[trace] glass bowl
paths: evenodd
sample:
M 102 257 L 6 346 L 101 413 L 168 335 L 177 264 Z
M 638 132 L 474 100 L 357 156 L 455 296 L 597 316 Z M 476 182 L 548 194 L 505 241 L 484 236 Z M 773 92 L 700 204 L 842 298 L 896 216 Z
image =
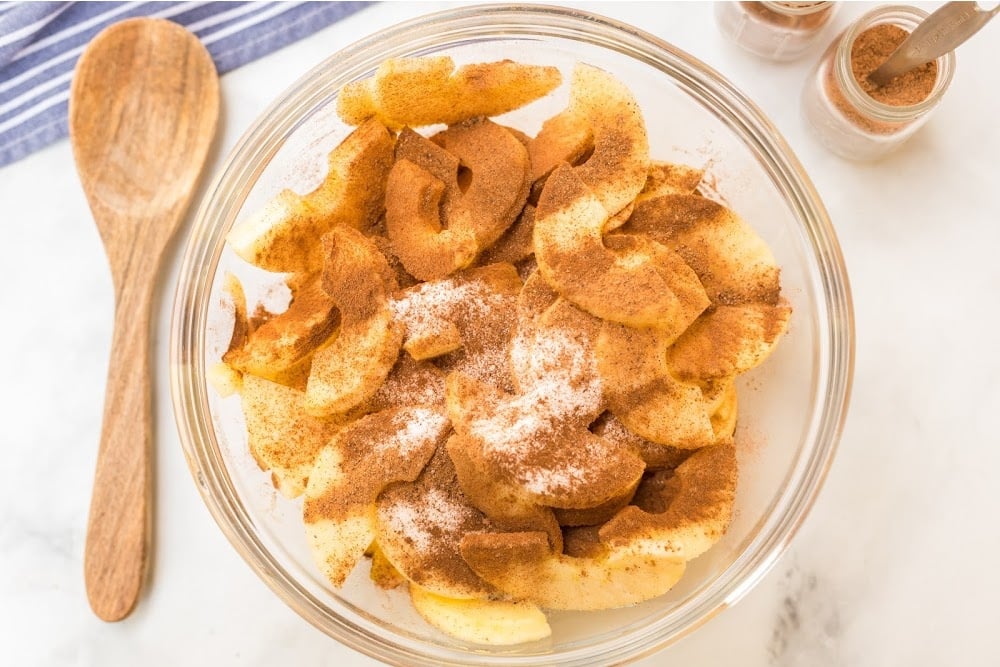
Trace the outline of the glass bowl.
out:
M 834 232 L 821 201 L 792 151 L 760 110 L 724 78 L 689 55 L 636 28 L 584 12 L 554 7 L 493 5 L 456 8 L 400 24 L 355 43 L 309 71 L 268 108 L 236 146 L 202 202 L 184 254 L 174 308 L 170 345 L 172 394 L 182 442 L 194 479 L 212 515 L 235 548 L 273 591 L 310 623 L 348 646 L 389 663 L 409 665 L 584 665 L 617 663 L 643 656 L 682 636 L 746 594 L 778 559 L 813 503 L 830 464 L 844 420 L 853 368 L 853 317 L 846 271 Z M 725 202 L 759 231 L 782 266 L 784 293 L 795 308 L 788 334 L 768 362 L 740 379 L 737 439 L 741 470 L 733 523 L 720 543 L 690 563 L 683 580 L 666 595 L 636 606 L 609 611 L 549 613 L 553 636 L 544 641 L 503 649 L 466 644 L 432 629 L 412 609 L 405 592 L 377 590 L 360 566 L 341 590 L 332 589 L 314 565 L 305 541 L 300 502 L 281 498 L 248 453 L 238 397 L 222 399 L 206 384 L 206 367 L 218 360 L 228 343 L 233 315 L 223 306 L 222 279 L 229 270 L 244 281 L 250 303 L 261 299 L 280 308 L 287 296 L 275 277 L 246 266 L 223 242 L 230 227 L 286 186 L 305 193 L 325 174 L 325 154 L 350 131 L 333 112 L 341 85 L 370 75 L 385 58 L 447 53 L 458 63 L 504 59 L 561 67 L 566 81 L 574 63 L 580 60 L 608 70 L 627 84 L 645 112 L 653 157 L 707 168 L 706 194 Z M 563 108 L 567 99 L 566 84 L 554 94 L 499 120 L 533 134 L 545 119 Z

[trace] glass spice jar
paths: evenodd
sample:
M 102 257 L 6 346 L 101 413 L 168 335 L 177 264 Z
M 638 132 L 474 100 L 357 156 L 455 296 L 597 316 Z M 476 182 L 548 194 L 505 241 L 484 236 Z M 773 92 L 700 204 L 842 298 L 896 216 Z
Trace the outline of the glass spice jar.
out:
M 806 121 L 823 144 L 836 154 L 855 160 L 872 160 L 882 157 L 900 146 L 926 122 L 950 85 L 955 66 L 954 52 L 948 53 L 914 71 L 896 77 L 882 90 L 869 83 L 860 83 L 879 63 L 870 62 L 872 48 L 888 57 L 894 47 L 892 43 L 861 44 L 862 40 L 871 43 L 874 35 L 886 36 L 890 30 L 878 26 L 895 26 L 909 34 L 928 14 L 923 10 L 907 6 L 882 6 L 862 16 L 833 41 L 807 79 L 802 98 L 802 108 Z M 906 37 L 895 30 L 900 38 Z
M 759 56 L 778 61 L 794 60 L 805 52 L 828 23 L 836 10 L 836 3 L 827 1 L 813 2 L 715 2 L 716 21 L 722 34 L 739 46 Z

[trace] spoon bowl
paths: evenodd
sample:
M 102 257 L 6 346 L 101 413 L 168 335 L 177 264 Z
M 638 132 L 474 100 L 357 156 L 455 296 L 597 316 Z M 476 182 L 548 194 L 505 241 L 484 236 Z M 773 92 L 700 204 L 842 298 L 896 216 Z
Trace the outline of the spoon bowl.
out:
M 115 321 L 100 444 L 88 525 L 84 570 L 88 598 L 94 612 L 105 621 L 121 620 L 133 610 L 143 584 L 150 550 L 151 430 L 149 331 L 153 290 L 164 251 L 182 219 L 213 141 L 219 108 L 218 76 L 210 55 L 195 36 L 177 24 L 161 19 L 135 18 L 108 27 L 89 44 L 77 64 L 70 95 L 69 126 L 72 149 L 80 179 L 107 254 L 115 290 Z

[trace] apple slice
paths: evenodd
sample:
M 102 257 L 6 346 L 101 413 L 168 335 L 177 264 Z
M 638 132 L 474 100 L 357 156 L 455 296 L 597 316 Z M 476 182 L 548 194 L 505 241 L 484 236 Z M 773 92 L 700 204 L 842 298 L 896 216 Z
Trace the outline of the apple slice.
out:
M 738 411 L 738 398 L 734 379 L 727 379 L 722 382 L 719 399 L 716 403 L 711 418 L 712 427 L 717 441 L 723 442 L 733 437 L 737 421 Z
M 445 184 L 425 169 L 406 159 L 400 159 L 393 165 L 386 182 L 386 227 L 394 251 L 409 274 L 421 280 L 431 280 L 444 277 L 456 270 L 470 265 L 480 249 L 473 229 L 466 227 L 442 228 L 440 217 L 441 202 L 445 192 Z
M 462 347 L 463 341 L 461 333 L 455 324 L 446 320 L 438 320 L 417 331 L 408 332 L 404 339 L 403 348 L 414 360 L 426 360 L 436 358 L 457 350 Z
M 237 370 L 276 381 L 286 376 L 289 370 L 301 362 L 334 335 L 340 322 L 340 314 L 335 301 L 323 290 L 319 273 L 295 291 L 292 301 L 286 311 L 274 316 L 249 334 L 241 347 L 229 351 L 223 356 L 223 360 Z
M 224 356 L 240 350 L 246 345 L 250 329 L 250 324 L 245 293 L 242 285 L 237 277 L 230 272 L 226 272 L 222 288 L 223 297 L 224 301 L 231 305 L 233 313 L 233 328 L 228 346 Z M 222 398 L 226 398 L 239 391 L 242 384 L 242 373 L 224 361 L 219 361 L 209 366 L 206 370 L 206 379 Z
M 387 231 L 395 252 L 409 273 L 423 280 L 438 278 L 467 265 L 478 251 L 493 244 L 516 219 L 524 206 L 530 183 L 527 150 L 509 130 L 480 117 L 451 127 L 429 140 L 407 128 L 401 132 L 396 149 L 396 162 L 387 185 Z
M 644 200 L 671 194 L 679 194 L 690 195 L 694 194 L 704 175 L 704 170 L 686 165 L 654 160 L 650 164 L 645 185 L 635 200 L 637 204 Z
M 573 71 L 568 108 L 544 124 L 542 130 L 529 147 L 533 160 L 533 174 L 537 176 L 552 170 L 555 157 L 567 155 L 566 159 L 585 145 L 588 135 L 592 135 L 593 150 L 580 165 L 573 168 L 578 177 L 592 190 L 608 216 L 618 213 L 633 201 L 645 185 L 650 159 L 646 127 L 636 99 L 628 88 L 608 72 L 586 64 L 577 64 Z
M 636 327 L 668 327 L 678 334 L 710 304 L 695 273 L 671 251 L 652 241 L 632 236 L 628 242 L 618 241 L 615 249 L 606 246 L 601 232 L 609 215 L 596 196 L 567 165 L 551 173 L 536 210 L 534 245 L 539 272 L 558 293 L 582 309 L 600 318 Z
M 314 272 L 323 268 L 324 256 L 316 240 L 339 224 L 358 229 L 368 226 L 377 219 L 383 208 L 385 178 L 392 164 L 394 139 L 384 125 L 373 119 L 362 124 L 331 152 L 328 159 L 329 172 L 318 188 L 304 196 L 285 189 L 259 211 L 233 228 L 227 236 L 227 242 L 241 258 L 265 270 L 280 272 Z
M 531 350 L 535 342 L 539 326 L 538 322 L 542 314 L 560 298 L 536 269 L 527 278 L 518 297 L 516 311 L 516 325 L 510 347 L 510 367 L 514 387 L 520 392 L 523 388 L 520 383 L 520 378 L 530 378 L 533 374 L 532 369 L 533 361 L 530 354 L 522 354 L 518 352 Z
M 376 541 L 384 555 L 403 576 L 427 590 L 449 598 L 473 599 L 486 597 L 496 592 L 470 570 L 459 552 L 459 543 L 465 533 L 490 530 L 489 520 L 464 495 L 457 481 L 455 469 L 444 446 L 437 449 L 418 478 L 411 483 L 394 484 L 382 491 L 376 502 Z
M 227 398 L 240 391 L 242 384 L 242 374 L 224 362 L 220 361 L 211 365 L 206 368 L 206 380 L 216 391 L 221 398 Z
M 403 347 L 414 359 L 425 359 L 442 356 L 465 345 L 469 357 L 480 358 L 486 348 L 495 348 L 497 352 L 506 346 L 512 323 L 507 314 L 514 312 L 517 296 L 521 289 L 521 281 L 513 265 L 500 263 L 464 270 L 446 278 L 426 282 L 406 289 L 394 295 L 390 304 L 394 317 L 404 325 L 406 330 Z
M 693 195 L 674 194 L 656 197 L 640 202 L 623 230 L 634 233 L 641 232 L 677 251 L 698 275 L 713 303 L 677 341 L 669 354 L 671 367 L 680 379 L 699 381 L 730 377 L 747 371 L 764 361 L 786 329 L 791 313 L 790 305 L 780 297 L 779 268 L 769 248 L 750 226 L 729 209 L 713 201 Z
M 638 202 L 628 222 L 621 230 L 626 233 L 641 233 L 677 252 L 698 276 L 713 304 L 734 305 L 757 302 L 776 305 L 780 298 L 780 269 L 769 247 L 750 226 L 731 210 L 709 199 L 692 194 L 674 194 L 649 198 Z
M 389 483 L 415 480 L 449 430 L 447 417 L 440 408 L 416 407 L 390 409 L 364 417 L 339 430 L 331 443 L 320 452 L 310 474 L 303 507 L 303 517 L 308 542 L 317 565 L 335 586 L 340 587 L 375 538 L 376 497 Z
M 224 298 L 232 304 L 233 312 L 233 329 L 227 349 L 227 353 L 243 348 L 252 330 L 244 288 L 238 278 L 232 273 L 227 271 L 225 275 L 222 289 Z
M 460 185 L 461 194 L 454 203 L 454 207 L 446 213 L 446 226 L 469 228 L 473 230 L 480 248 L 485 248 L 493 244 L 516 219 L 525 205 L 530 185 L 530 165 L 527 151 L 522 143 L 507 129 L 484 118 L 476 118 L 452 126 L 432 137 L 432 141 L 456 157 L 464 171 L 455 174 L 456 182 L 459 176 L 467 177 Z
M 341 315 L 340 333 L 329 345 L 317 351 L 313 357 L 306 390 L 305 408 L 312 414 L 320 416 L 346 412 L 372 397 L 386 378 L 396 361 L 402 341 L 402 327 L 394 321 L 388 303 L 385 276 L 391 273 L 383 256 L 369 239 L 349 227 L 339 226 L 322 239 L 328 255 L 322 286 L 337 305 Z
M 249 450 L 261 469 L 271 471 L 273 484 L 285 497 L 294 498 L 303 492 L 318 454 L 345 423 L 340 419 L 321 419 L 308 414 L 303 410 L 304 392 L 247 373 L 243 379 L 240 395 L 246 426 Z
M 475 533 L 467 535 L 462 542 L 462 555 L 477 574 L 500 590 L 517 600 L 527 600 L 547 609 L 560 610 L 601 610 L 632 605 L 664 594 L 679 581 L 685 569 L 685 561 L 680 558 L 602 549 L 595 556 L 579 557 L 551 553 L 545 533 Z
M 530 257 L 534 253 L 533 238 L 535 206 L 527 203 L 511 226 L 497 241 L 482 252 L 477 263 L 484 265 L 501 262 L 505 263 L 516 264 Z
M 411 583 L 410 588 L 411 599 L 415 609 L 427 622 L 454 638 L 473 643 L 500 646 L 506 646 L 541 640 L 551 635 L 551 629 L 543 612 L 535 605 L 528 602 L 515 602 L 481 599 L 453 599 L 437 595 Z
M 554 67 L 528 65 L 506 60 L 494 62 L 463 65 L 456 70 L 453 60 L 445 55 L 414 58 L 393 58 L 382 62 L 373 77 L 345 85 L 339 93 L 337 112 L 348 124 L 357 124 L 373 116 L 394 129 L 440 124 L 452 124 L 476 117 L 497 115 L 514 110 L 547 94 L 561 83 L 560 71 Z
M 550 384 L 538 384 L 527 393 L 509 395 L 460 374 L 452 372 L 446 381 L 448 411 L 456 432 L 475 443 L 485 463 L 503 479 L 513 484 L 536 504 L 567 509 L 580 509 L 594 507 L 622 494 L 641 477 L 644 465 L 633 451 L 594 435 L 587 428 L 593 417 L 600 413 L 600 391 L 596 391 L 596 413 L 589 390 L 582 393 L 583 397 L 564 390 L 570 379 L 554 374 Z
M 689 560 L 702 554 L 720 539 L 731 521 L 737 481 L 737 463 L 734 446 L 731 440 L 722 444 L 701 448 L 673 471 L 659 471 L 644 479 L 631 504 L 599 529 L 600 540 L 613 550 L 637 557 L 668 557 Z
M 371 556 L 370 578 L 380 589 L 387 590 L 397 588 L 407 582 L 406 578 L 397 570 L 385 556 L 376 542 L 370 546 Z
M 458 482 L 467 499 L 488 517 L 500 529 L 508 531 L 545 531 L 554 552 L 562 551 L 562 532 L 552 509 L 540 505 L 485 457 L 479 442 L 456 434 L 450 437 L 447 443 L 447 450 L 455 468 Z
M 622 422 L 612 412 L 606 412 L 590 427 L 593 432 L 605 438 L 618 442 L 635 450 L 646 465 L 646 472 L 659 469 L 674 469 L 691 455 L 695 450 L 679 448 L 652 442 L 628 430 Z M 612 518 L 608 516 L 604 520 Z
M 565 111 L 546 120 L 537 136 L 531 139 L 527 146 L 531 167 L 531 179 L 534 184 L 544 183 L 544 179 L 557 167 L 564 163 L 575 165 L 582 161 L 594 148 L 594 136 L 591 124 L 582 114 Z
M 711 421 L 711 405 L 698 385 L 681 382 L 672 375 L 667 364 L 666 352 L 669 344 L 669 337 L 654 329 L 634 329 L 611 322 L 604 322 L 597 343 L 599 366 L 610 410 L 630 431 L 652 442 L 682 448 L 696 448 L 714 444 L 716 440 Z
M 775 348 L 780 337 L 786 330 L 792 309 L 786 302 L 775 304 L 755 303 L 728 306 L 722 305 L 711 308 L 703 314 L 677 340 L 668 353 L 668 364 L 680 379 L 699 381 L 730 377 L 743 373 L 763 363 Z
M 444 405 L 445 389 L 445 376 L 437 367 L 428 362 L 414 360 L 407 354 L 401 353 L 385 381 L 371 398 L 355 409 L 364 414 L 376 412 L 390 408 L 418 405 Z
M 510 346 L 509 354 L 515 386 L 523 393 L 535 393 L 545 400 L 558 400 L 562 398 L 572 402 L 578 424 L 587 423 L 600 413 L 602 404 L 600 378 L 596 356 L 596 342 L 601 326 L 600 320 L 574 306 L 559 296 L 540 313 L 536 315 L 529 312 L 530 308 L 543 305 L 547 300 L 544 292 L 539 291 L 519 300 L 519 326 Z

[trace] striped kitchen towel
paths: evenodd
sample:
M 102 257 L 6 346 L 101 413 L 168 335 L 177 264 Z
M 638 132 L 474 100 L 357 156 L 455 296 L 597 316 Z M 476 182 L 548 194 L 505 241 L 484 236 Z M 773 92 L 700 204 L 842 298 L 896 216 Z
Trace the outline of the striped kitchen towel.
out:
M 67 135 L 67 104 L 70 84 L 76 61 L 88 42 L 107 25 L 127 18 L 141 16 L 151 16 L 169 19 L 185 26 L 200 38 L 211 54 L 220 73 L 224 73 L 309 35 L 369 4 L 364 2 L 194 2 L 0 2 L 0 168 Z

